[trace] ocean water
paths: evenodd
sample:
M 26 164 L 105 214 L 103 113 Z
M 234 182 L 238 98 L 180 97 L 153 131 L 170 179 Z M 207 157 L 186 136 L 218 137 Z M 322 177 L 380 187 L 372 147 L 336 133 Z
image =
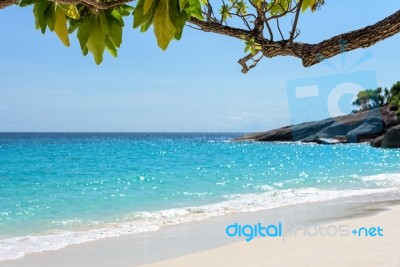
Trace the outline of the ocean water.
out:
M 400 199 L 400 150 L 375 149 L 363 144 L 324 146 L 316 144 L 232 142 L 239 134 L 163 134 L 159 133 L 67 134 L 23 134 L 1 133 L 0 138 L 0 260 L 15 259 L 30 253 L 59 249 L 71 244 L 147 231 L 156 231 L 166 225 L 184 223 L 237 212 L 254 211 L 295 204 L 337 199 L 352 196 L 391 192 Z

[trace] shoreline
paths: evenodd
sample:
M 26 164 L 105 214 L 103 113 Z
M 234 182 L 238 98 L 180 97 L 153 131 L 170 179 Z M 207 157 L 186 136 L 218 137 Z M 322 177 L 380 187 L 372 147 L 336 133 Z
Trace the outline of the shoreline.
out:
M 318 236 L 313 237 L 302 235 L 291 236 L 282 241 L 263 238 L 252 240 L 249 244 L 243 241 L 222 247 L 179 257 L 143 266 L 141 267 L 194 266 L 229 266 L 233 267 L 248 266 L 272 266 L 276 267 L 291 266 L 301 267 L 312 266 L 338 266 L 361 267 L 368 266 L 395 267 L 400 265 L 400 254 L 398 250 L 400 246 L 400 228 L 397 224 L 400 220 L 400 203 L 396 201 L 388 204 L 387 208 L 374 209 L 368 216 L 343 219 L 334 222 L 335 224 L 367 227 L 382 228 L 382 236 L 367 236 L 363 233 L 359 236 L 352 234 L 348 236 L 332 236 L 328 237 Z
M 136 252 L 140 243 L 152 248 L 163 233 L 169 233 L 194 249 L 161 253 L 157 252 L 158 258 L 176 256 L 227 244 L 225 235 L 207 240 L 195 239 L 196 247 L 189 242 L 195 224 L 189 222 L 205 220 L 210 221 L 202 225 L 207 229 L 217 229 L 211 222 L 220 222 L 221 228 L 215 232 L 220 233 L 237 213 L 261 211 L 259 218 L 266 214 L 278 214 L 280 210 L 289 210 L 293 208 L 274 208 L 334 200 L 333 203 L 340 202 L 340 198 L 381 193 L 382 201 L 390 194 L 400 199 L 400 175 L 398 165 L 400 158 L 398 151 L 379 150 L 360 145 L 336 146 L 315 146 L 292 144 L 232 144 L 226 142 L 227 134 L 218 138 L 206 135 L 201 137 L 189 134 L 185 137 L 173 135 L 154 138 L 150 136 L 140 136 L 125 138 L 109 136 L 75 136 L 76 140 L 72 142 L 70 137 L 41 135 L 33 143 L 30 137 L 5 138 L 7 145 L 3 154 L 6 164 L 10 158 L 16 160 L 5 165 L 3 172 L 12 174 L 1 191 L 7 196 L 1 218 L 0 260 L 13 260 L 35 253 L 48 256 L 46 251 L 64 250 L 74 246 L 85 248 L 97 246 L 99 239 L 106 245 L 117 243 L 114 238 L 130 240 L 127 246 L 132 247 L 132 241 Z M 13 164 L 26 164 L 24 168 L 17 172 Z M 250 217 L 256 220 L 256 215 L 246 213 L 237 217 Z M 45 167 L 43 174 L 36 174 L 39 165 Z M 32 159 L 31 154 L 38 149 L 39 153 Z M 55 158 L 40 155 L 61 155 Z M 324 213 L 319 219 L 332 216 Z M 209 219 L 217 216 L 225 216 L 219 219 Z M 128 159 L 123 165 L 120 159 Z M 169 239 L 171 245 L 177 240 Z M 141 256 L 143 262 L 149 257 Z M 187 232 L 180 234 L 181 229 Z M 102 155 L 98 154 L 100 148 Z
M 225 226 L 233 222 L 252 223 L 259 221 L 272 222 L 271 217 L 275 221 L 280 220 L 286 223 L 297 223 L 305 225 L 311 225 L 316 222 L 321 223 L 333 222 L 345 219 L 355 219 L 359 216 L 369 218 L 395 204 L 399 205 L 400 201 L 390 200 L 383 201 L 377 196 L 362 196 L 345 198 L 339 200 L 335 200 L 313 203 L 308 203 L 277 208 L 269 210 L 232 214 L 212 218 L 202 221 L 193 222 L 177 225 L 166 226 L 157 231 L 100 240 L 71 246 L 58 250 L 31 254 L 16 260 L 9 260 L 0 262 L 1 266 L 7 267 L 30 266 L 86 266 L 94 264 L 98 267 L 105 266 L 138 266 L 167 260 L 197 253 L 201 251 L 211 251 L 244 241 L 228 238 L 225 233 Z M 254 239 L 251 243 L 260 241 Z
M 321 190 L 314 188 L 302 188 L 296 189 L 276 190 L 258 194 L 249 194 L 237 195 L 236 198 L 200 206 L 191 206 L 144 213 L 144 218 L 123 222 L 116 224 L 108 224 L 83 230 L 61 230 L 38 234 L 8 238 L 0 240 L 1 256 L 5 256 L 0 262 L 18 260 L 30 255 L 38 253 L 45 253 L 64 249 L 70 246 L 76 246 L 98 241 L 105 241 L 116 238 L 121 238 L 129 236 L 135 236 L 160 231 L 166 227 L 178 226 L 195 222 L 212 220 L 219 217 L 226 218 L 238 214 L 247 214 L 267 212 L 271 210 L 291 208 L 301 205 L 319 205 L 317 203 L 342 202 L 364 199 L 368 201 L 380 201 L 398 199 L 398 189 L 392 188 L 353 190 Z M 153 238 L 151 233 L 149 238 Z

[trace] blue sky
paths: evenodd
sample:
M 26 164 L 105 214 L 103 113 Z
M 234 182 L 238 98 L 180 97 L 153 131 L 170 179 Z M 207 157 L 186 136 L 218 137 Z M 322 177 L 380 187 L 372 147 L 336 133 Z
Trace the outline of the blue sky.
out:
M 83 57 L 75 37 L 70 48 L 65 48 L 53 33 L 42 34 L 34 29 L 34 21 L 31 7 L 24 8 L 12 7 L 0 11 L 0 30 L 2 34 L 0 45 L 0 131 L 225 131 L 249 132 L 265 130 L 289 124 L 302 112 L 302 103 L 288 99 L 286 85 L 288 81 L 357 71 L 374 70 L 378 85 L 389 86 L 400 78 L 398 65 L 400 61 L 400 35 L 387 39 L 366 50 L 361 49 L 347 53 L 343 68 L 340 55 L 328 61 L 337 69 L 331 68 L 324 63 L 305 69 L 297 58 L 285 57 L 263 59 L 257 67 L 244 76 L 241 72 L 237 60 L 244 55 L 243 51 L 244 45 L 238 40 L 186 28 L 181 42 L 174 41 L 166 51 L 161 51 L 157 46 L 152 31 L 143 34 L 131 28 L 131 19 L 126 20 L 123 44 L 116 59 L 106 55 L 102 64 L 98 67 L 90 56 Z M 313 14 L 307 13 L 300 17 L 301 36 L 297 40 L 307 42 L 318 42 L 334 35 L 374 23 L 391 14 L 399 8 L 400 0 L 386 2 L 377 6 L 376 1 L 328 1 L 322 10 Z M 350 66 L 367 52 L 372 55 L 370 59 L 349 71 Z M 316 107 L 315 115 L 302 119 L 309 120 L 320 118 L 323 113 Z

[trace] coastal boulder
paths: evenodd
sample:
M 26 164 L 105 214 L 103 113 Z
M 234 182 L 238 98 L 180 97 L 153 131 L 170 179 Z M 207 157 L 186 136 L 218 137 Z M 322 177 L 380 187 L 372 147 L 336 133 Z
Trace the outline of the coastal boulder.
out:
M 384 148 L 400 148 L 400 125 L 396 125 L 398 126 L 391 127 L 384 136 L 383 138 L 381 147 Z
M 388 128 L 396 125 L 399 124 L 399 120 L 397 114 L 396 116 L 397 106 L 389 106 L 381 109 L 382 119 L 384 126 Z
M 346 138 L 348 143 L 356 143 L 366 139 L 369 139 L 374 138 L 380 135 L 383 129 L 382 120 L 379 118 L 370 118 L 372 119 L 368 119 L 363 123 L 357 127 L 353 129 L 352 129 L 346 134 Z
M 371 139 L 370 145 L 373 147 L 380 147 L 382 146 L 382 142 L 384 137 L 384 135 L 380 135 L 382 136 L 377 137 L 372 140 Z
M 395 112 L 388 106 L 383 107 L 374 109 L 326 119 L 318 121 L 307 122 L 296 125 L 292 125 L 277 129 L 264 132 L 249 134 L 236 139 L 236 141 L 250 140 L 255 141 L 291 141 L 314 142 L 318 143 L 320 139 L 328 138 L 329 139 L 337 139 L 342 143 L 346 142 L 351 143 L 363 142 L 367 140 L 371 140 L 380 136 L 390 128 L 400 123 Z
M 339 139 L 331 138 L 319 138 L 317 142 L 319 144 L 325 144 L 330 145 L 337 144 L 341 144 L 341 141 L 337 140 Z

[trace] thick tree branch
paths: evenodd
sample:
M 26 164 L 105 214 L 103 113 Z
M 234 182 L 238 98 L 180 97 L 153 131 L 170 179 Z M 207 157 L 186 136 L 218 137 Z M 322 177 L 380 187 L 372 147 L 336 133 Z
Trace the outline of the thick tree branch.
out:
M 50 1 L 59 3 L 70 4 L 81 4 L 96 8 L 96 9 L 100 10 L 104 10 L 124 4 L 131 2 L 133 2 L 133 0 L 115 0 L 107 1 L 87 0 L 48 0 Z M 10 6 L 16 3 L 18 3 L 18 0 L 0 0 L 0 9 L 2 9 Z
M 365 48 L 373 45 L 378 42 L 390 37 L 400 32 L 400 10 L 390 16 L 375 24 L 365 27 L 361 29 L 338 35 L 314 45 L 308 45 L 304 44 L 302 54 L 303 65 L 307 67 L 320 62 L 319 57 L 329 58 L 344 52 L 350 51 L 359 48 Z M 344 41 L 346 41 L 346 46 L 344 47 L 338 45 Z
M 3 9 L 12 5 L 18 2 L 18 0 L 0 0 L 0 9 Z
M 344 52 L 350 51 L 359 48 L 365 48 L 371 46 L 380 41 L 390 37 L 400 32 L 400 11 L 398 11 L 375 24 L 353 31 L 335 36 L 316 44 L 308 44 L 306 43 L 281 41 L 273 42 L 264 38 L 260 39 L 259 36 L 254 36 L 254 32 L 232 27 L 226 26 L 219 23 L 209 22 L 205 22 L 192 18 L 190 22 L 200 27 L 203 31 L 216 33 L 244 40 L 252 38 L 263 47 L 262 53 L 266 57 L 270 58 L 278 56 L 293 56 L 301 59 L 304 66 L 308 67 L 318 63 L 325 59 L 330 58 Z M 347 45 L 344 48 L 339 44 L 346 40 Z
M 211 32 L 220 34 L 232 37 L 243 40 L 246 40 L 246 36 L 247 36 L 251 35 L 251 31 L 238 28 L 230 27 L 231 26 L 226 26 L 218 22 L 210 21 L 201 21 L 193 17 L 192 17 L 190 21 L 190 23 L 191 23 L 199 27 L 202 31 L 207 32 Z
M 95 8 L 99 10 L 104 10 L 118 6 L 131 2 L 133 2 L 133 0 L 115 0 L 107 1 L 89 0 L 48 0 L 50 1 L 59 3 L 70 4 L 81 4 Z

